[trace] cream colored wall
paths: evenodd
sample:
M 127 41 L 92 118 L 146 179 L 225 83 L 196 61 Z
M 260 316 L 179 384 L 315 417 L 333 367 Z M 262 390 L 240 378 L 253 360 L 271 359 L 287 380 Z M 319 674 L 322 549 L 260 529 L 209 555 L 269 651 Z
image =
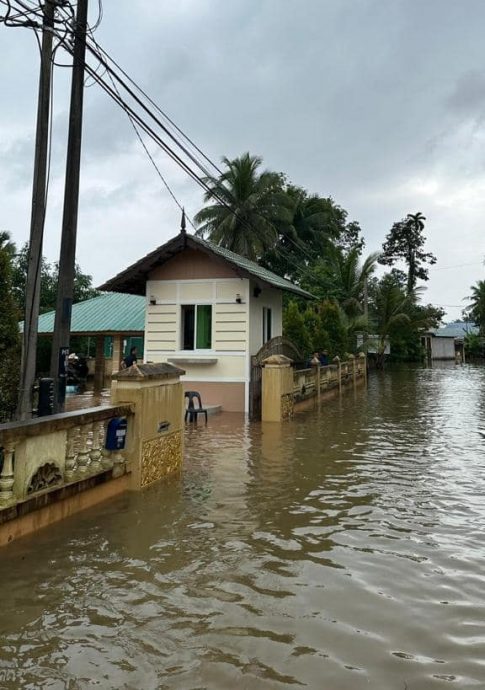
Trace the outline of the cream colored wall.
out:
M 145 344 L 145 361 L 157 362 L 170 361 L 184 369 L 186 373 L 182 380 L 194 382 L 219 383 L 243 383 L 246 387 L 249 379 L 248 349 L 249 337 L 249 280 L 237 278 L 214 278 L 195 280 L 147 280 L 146 294 L 147 298 Z M 209 304 L 213 305 L 212 324 L 212 350 L 181 350 L 181 308 L 182 304 Z M 210 359 L 217 359 L 214 364 L 204 364 Z M 238 294 L 242 302 L 237 302 Z M 176 361 L 182 359 L 191 361 Z M 156 300 L 156 304 L 149 303 Z M 197 360 L 204 363 L 198 364 Z
M 250 355 L 256 353 L 262 345 L 262 307 L 272 308 L 272 336 L 282 334 L 282 291 L 259 285 L 263 289 L 257 299 L 252 296 L 256 282 L 238 278 L 221 278 L 162 280 L 163 273 L 161 269 L 153 275 L 156 279 L 148 280 L 146 291 L 147 299 L 145 345 L 145 361 L 159 362 L 172 360 L 187 372 L 182 380 L 194 382 L 221 383 L 241 382 L 246 384 L 246 410 L 248 397 L 248 386 L 250 375 Z M 182 304 L 211 304 L 213 308 L 212 329 L 212 350 L 181 351 L 181 308 Z M 176 361 L 183 359 L 197 360 L 218 359 L 214 364 L 198 364 L 194 361 L 188 362 Z M 149 303 L 156 300 L 156 304 Z
M 249 349 L 250 355 L 255 355 L 263 345 L 263 306 L 272 309 L 272 337 L 274 337 L 282 335 L 282 291 L 260 285 L 259 286 L 262 290 L 258 297 L 254 297 L 254 288 L 258 285 L 251 280 L 250 293 L 250 308 L 249 312 L 250 316 L 249 331 Z

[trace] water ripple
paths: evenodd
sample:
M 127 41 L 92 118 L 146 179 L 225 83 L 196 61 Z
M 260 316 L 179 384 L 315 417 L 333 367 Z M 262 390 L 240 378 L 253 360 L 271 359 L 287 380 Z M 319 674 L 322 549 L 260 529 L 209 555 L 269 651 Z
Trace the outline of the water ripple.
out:
M 62 689 L 225 690 L 232 687 L 255 690 L 301 687 L 334 690 L 389 689 L 430 690 L 485 687 L 485 568 L 485 462 L 485 369 L 472 366 L 430 369 L 403 369 L 370 379 L 368 395 L 363 390 L 298 417 L 286 424 L 247 425 L 238 415 L 224 415 L 187 431 L 185 468 L 181 481 L 115 499 L 3 549 L 0 564 L 0 689 Z

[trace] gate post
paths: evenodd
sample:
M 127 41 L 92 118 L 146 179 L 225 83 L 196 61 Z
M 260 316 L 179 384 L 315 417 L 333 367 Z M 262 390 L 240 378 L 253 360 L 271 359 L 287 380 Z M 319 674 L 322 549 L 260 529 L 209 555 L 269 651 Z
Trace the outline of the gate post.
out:
M 112 392 L 113 404 L 128 402 L 135 405 L 134 421 L 130 425 L 127 441 L 127 462 L 131 464 L 132 488 L 139 490 L 180 470 L 183 456 L 183 429 L 184 399 L 183 386 L 179 379 L 186 372 L 169 364 L 135 364 L 112 375 L 116 382 Z
M 272 355 L 263 361 L 262 378 L 262 421 L 271 421 L 280 422 L 293 414 L 293 370 L 291 366 L 292 360 L 282 355 Z

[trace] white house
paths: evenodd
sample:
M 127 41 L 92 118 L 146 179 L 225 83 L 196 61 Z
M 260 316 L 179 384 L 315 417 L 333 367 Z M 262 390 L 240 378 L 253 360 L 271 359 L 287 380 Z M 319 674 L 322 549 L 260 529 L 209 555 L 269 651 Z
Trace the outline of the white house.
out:
M 251 358 L 271 338 L 282 335 L 282 299 L 284 290 L 306 298 L 313 297 L 296 285 L 249 260 L 234 253 L 182 231 L 181 233 L 105 283 L 100 289 L 146 296 L 145 342 L 144 357 L 146 361 L 174 363 L 187 372 L 183 379 L 185 390 L 195 390 L 201 393 L 203 404 L 221 404 L 225 411 L 248 411 Z

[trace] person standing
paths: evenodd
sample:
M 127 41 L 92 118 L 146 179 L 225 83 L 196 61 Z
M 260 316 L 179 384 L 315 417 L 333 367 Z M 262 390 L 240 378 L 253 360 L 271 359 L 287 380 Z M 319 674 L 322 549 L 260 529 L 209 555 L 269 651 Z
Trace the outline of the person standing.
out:
M 128 356 L 124 358 L 123 362 L 124 362 L 126 368 L 130 367 L 137 362 L 137 348 L 138 347 L 134 346 L 130 349 L 130 352 Z

